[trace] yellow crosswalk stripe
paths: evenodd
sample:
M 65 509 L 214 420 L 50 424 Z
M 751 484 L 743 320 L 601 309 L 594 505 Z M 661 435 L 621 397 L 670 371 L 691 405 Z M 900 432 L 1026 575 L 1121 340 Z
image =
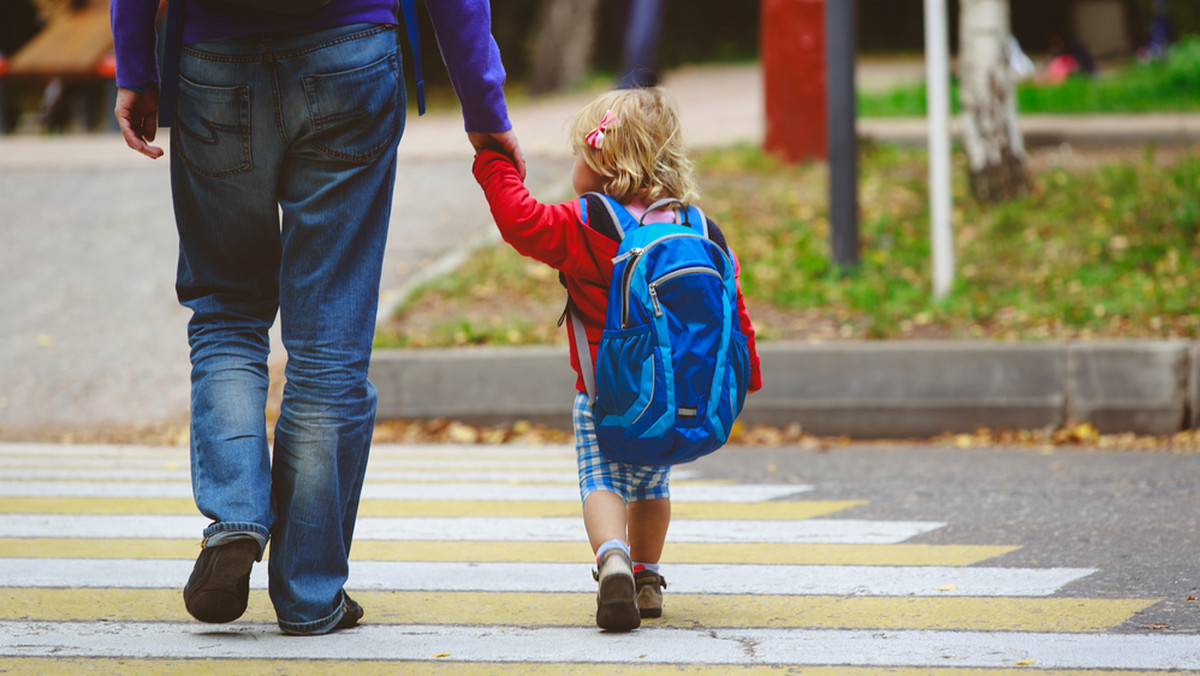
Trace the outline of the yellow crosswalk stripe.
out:
M 655 626 L 728 628 L 749 627 L 828 629 L 964 630 L 1056 632 L 1098 632 L 1110 630 L 1156 602 L 1145 599 L 1030 598 L 999 597 L 875 597 L 672 594 L 668 591 L 663 619 L 651 620 Z M 353 594 L 369 613 L 363 622 L 377 624 L 491 625 L 503 620 L 525 626 L 593 626 L 595 608 L 594 593 L 461 592 L 382 592 L 360 591 Z M 151 589 L 55 589 L 0 588 L 0 619 L 38 621 L 95 620 L 137 622 L 189 622 L 179 590 Z M 243 621 L 272 623 L 276 619 L 265 591 L 254 590 Z
M 905 544 L 869 545 L 764 543 L 693 543 L 673 542 L 667 539 L 664 561 L 675 563 L 736 563 L 814 565 L 958 566 L 968 566 L 1018 550 L 1018 546 L 990 545 L 939 545 Z M 406 542 L 363 540 L 353 543 L 352 561 L 431 561 L 568 563 L 588 561 L 592 551 L 581 537 L 580 542 L 521 542 L 465 541 L 461 542 L 417 541 Z M 0 538 L 0 558 L 183 559 L 194 559 L 199 551 L 199 540 L 45 538 Z
M 520 517 L 582 517 L 579 501 L 539 501 L 399 500 L 362 500 L 358 513 L 359 517 L 486 517 L 497 516 Z M 105 498 L 83 497 L 0 497 L 0 513 L 19 514 L 86 514 L 193 515 L 197 513 L 195 503 L 190 498 Z M 677 503 L 672 505 L 672 518 L 731 520 L 735 519 L 800 520 L 822 516 L 865 504 L 865 501 L 801 501 L 797 502 L 736 503 Z
M 285 667 L 277 660 L 194 659 L 184 660 L 108 658 L 0 658 L 0 672 L 38 674 L 44 676 L 78 676 L 82 674 L 111 674 L 123 676 L 193 676 L 197 674 L 216 676 L 247 676 L 287 674 L 291 676 L 327 676 L 333 672 L 368 676 L 402 674 L 432 676 L 559 676 L 565 673 L 580 676 L 975 676 L 998 673 L 995 669 L 818 666 L 799 667 L 735 665 L 589 664 L 558 664 L 527 662 L 514 663 L 510 662 L 470 663 L 444 661 L 454 655 L 447 655 L 439 661 L 432 654 L 429 661 L 335 660 L 288 660 Z M 1086 676 L 1165 676 L 1179 673 L 1172 671 L 1089 670 Z M 1019 669 L 1022 676 L 1065 676 L 1079 671 L 1037 669 L 1023 666 Z

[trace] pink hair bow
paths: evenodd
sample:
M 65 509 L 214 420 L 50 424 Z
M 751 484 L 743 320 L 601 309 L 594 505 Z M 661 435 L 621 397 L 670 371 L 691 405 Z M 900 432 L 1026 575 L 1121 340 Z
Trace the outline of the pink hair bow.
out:
M 611 110 L 607 110 L 599 126 L 584 137 L 587 144 L 596 149 L 601 149 L 604 139 L 605 131 L 617 122 L 617 119 Z

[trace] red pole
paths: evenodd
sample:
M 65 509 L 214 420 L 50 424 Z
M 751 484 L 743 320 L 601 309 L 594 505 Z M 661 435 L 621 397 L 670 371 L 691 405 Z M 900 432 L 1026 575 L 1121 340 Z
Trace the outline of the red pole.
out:
M 827 111 L 824 14 L 824 0 L 762 0 L 761 29 L 761 42 L 766 121 L 764 149 L 790 162 L 827 158 Z

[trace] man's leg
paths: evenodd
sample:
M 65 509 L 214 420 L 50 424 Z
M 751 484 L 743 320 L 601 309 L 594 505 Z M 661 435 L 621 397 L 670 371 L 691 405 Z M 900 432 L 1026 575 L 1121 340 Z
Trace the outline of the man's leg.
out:
M 249 92 L 264 92 L 268 81 L 258 57 L 214 59 L 199 45 L 182 56 L 178 114 L 172 130 L 171 182 L 180 246 L 177 287 L 180 302 L 194 311 L 188 329 L 192 366 L 191 450 L 193 491 L 198 509 L 214 522 L 204 531 L 204 548 L 184 592 L 186 606 L 197 619 L 223 623 L 239 617 L 245 608 L 250 567 L 265 547 L 273 520 L 265 415 L 269 343 L 267 333 L 276 313 L 279 254 L 278 218 L 274 190 L 279 145 L 261 94 L 252 103 Z
M 396 146 L 404 127 L 404 95 L 394 28 L 359 26 L 306 35 L 304 49 L 285 38 L 276 45 L 283 124 L 293 141 L 280 178 L 283 241 L 280 276 L 280 319 L 288 361 L 281 414 L 276 427 L 273 469 L 273 493 L 278 516 L 272 532 L 270 591 L 282 630 L 297 634 L 319 634 L 354 623 L 363 612 L 344 595 L 352 537 L 374 423 L 376 393 L 367 376 L 377 310 L 381 268 L 396 173 Z

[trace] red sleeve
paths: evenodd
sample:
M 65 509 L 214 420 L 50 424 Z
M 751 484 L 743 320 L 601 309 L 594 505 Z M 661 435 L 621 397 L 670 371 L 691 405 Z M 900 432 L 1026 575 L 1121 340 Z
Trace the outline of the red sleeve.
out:
M 494 151 L 487 150 L 480 153 L 474 161 L 473 172 L 485 195 L 497 226 L 504 240 L 521 254 L 533 258 L 567 274 L 591 281 L 608 282 L 601 259 L 615 251 L 615 243 L 585 225 L 580 213 L 578 200 L 557 204 L 543 204 L 531 197 L 510 159 Z M 608 268 L 611 275 L 611 263 Z
M 747 340 L 751 372 L 748 388 L 749 392 L 754 392 L 760 390 L 762 386 L 762 377 L 759 357 L 756 346 L 756 333 L 748 313 L 740 283 L 740 262 L 734 254 L 735 277 L 737 277 L 737 303 L 741 329 Z

